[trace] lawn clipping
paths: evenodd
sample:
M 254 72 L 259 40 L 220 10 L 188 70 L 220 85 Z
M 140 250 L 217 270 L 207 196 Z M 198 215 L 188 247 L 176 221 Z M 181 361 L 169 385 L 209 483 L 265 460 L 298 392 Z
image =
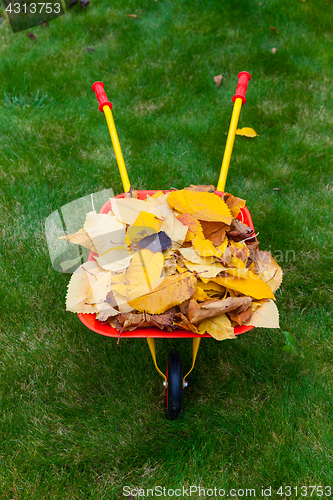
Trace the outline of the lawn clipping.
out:
M 178 327 L 199 334 L 208 333 L 217 340 L 235 338 L 234 327 L 238 325 L 279 328 L 279 317 L 274 294 L 282 282 L 282 270 L 267 251 L 259 250 L 255 231 L 243 223 L 241 210 L 245 205 L 245 201 L 228 193 L 217 196 L 214 186 L 193 186 L 181 190 L 168 192 L 158 191 L 144 200 L 139 199 L 136 191 L 127 192 L 124 198 L 110 198 L 107 212 L 99 214 L 94 210 L 86 214 L 83 227 L 73 234 L 59 237 L 71 243 L 83 246 L 91 252 L 88 260 L 75 270 L 68 286 L 66 309 L 75 313 L 96 313 L 96 319 L 108 323 L 119 332 L 132 331 L 139 327 L 155 327 L 171 332 Z

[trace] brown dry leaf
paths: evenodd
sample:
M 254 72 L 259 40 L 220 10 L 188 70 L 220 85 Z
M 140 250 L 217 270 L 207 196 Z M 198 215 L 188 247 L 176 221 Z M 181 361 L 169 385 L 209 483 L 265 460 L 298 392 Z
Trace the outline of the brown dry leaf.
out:
M 250 306 L 249 308 L 244 311 L 238 313 L 237 311 L 228 312 L 228 314 L 231 320 L 235 322 L 239 325 L 243 325 L 251 316 L 252 314 L 252 310 Z
M 241 209 L 245 207 L 246 201 L 246 200 L 234 196 L 230 193 L 224 193 L 223 197 L 222 197 L 225 202 L 227 205 L 232 215 L 233 219 L 236 219 Z
M 275 27 L 270 27 L 269 29 L 276 32 L 278 35 L 279 32 L 277 28 Z
M 246 279 L 229 276 L 218 276 L 214 278 L 210 280 L 227 288 L 235 291 L 247 296 L 257 299 L 270 298 L 274 299 L 274 295 L 270 288 L 262 279 L 257 276 L 251 271 L 248 271 Z
M 124 198 L 136 198 L 137 200 L 138 196 L 138 192 L 131 186 L 129 191 L 124 194 Z
M 253 138 L 259 135 L 251 128 L 249 127 L 244 127 L 241 129 L 237 129 L 236 131 L 236 135 L 240 136 L 244 136 L 249 138 Z
M 272 50 L 271 50 L 273 54 L 275 54 L 277 50 L 276 48 L 272 48 Z
M 201 334 L 200 333 L 195 325 L 189 322 L 188 318 L 181 312 L 179 313 L 178 313 L 174 316 L 173 325 L 176 327 L 193 332 L 199 334 Z
M 247 241 L 247 243 L 251 241 L 254 237 L 254 230 L 253 230 L 248 226 L 244 224 L 237 219 L 233 219 L 232 224 L 231 222 L 230 230 L 227 235 L 228 239 L 231 240 L 238 242 L 245 240 Z
M 168 197 L 168 202 L 170 206 L 182 213 L 189 213 L 195 215 L 196 219 L 211 221 L 220 221 L 230 225 L 232 219 L 231 214 L 225 202 L 218 196 L 213 193 L 188 191 L 189 190 L 180 190 L 171 192 Z
M 164 274 L 165 276 L 169 276 L 175 274 L 176 274 L 177 269 L 177 265 L 175 256 L 172 256 L 164 260 Z
M 217 75 L 219 76 L 215 76 L 214 79 L 215 82 L 217 87 L 219 87 L 221 83 L 223 78 L 222 75 Z
M 75 233 L 70 235 L 67 235 L 59 237 L 59 239 L 65 239 L 69 242 L 71 243 L 80 245 L 96 253 L 97 253 L 97 251 L 91 239 L 86 231 L 82 228 Z
M 203 234 L 201 225 L 197 219 L 195 218 L 193 214 L 187 213 L 183 213 L 179 215 L 176 218 L 182 222 L 182 224 L 188 227 L 188 231 L 186 235 L 185 241 L 187 242 L 193 240 L 197 234 L 200 234 L 203 238 Z
M 198 330 L 202 333 L 208 333 L 217 340 L 233 339 L 237 337 L 234 335 L 234 330 L 228 317 L 224 314 L 213 318 L 208 318 L 203 320 L 198 326 Z
M 220 246 L 224 241 L 226 237 L 226 233 L 230 228 L 230 226 L 219 222 L 204 221 L 200 221 L 201 227 L 202 225 L 203 233 L 205 238 L 210 240 L 215 246 Z
M 196 278 L 191 273 L 188 272 L 179 274 L 166 277 L 152 292 L 137 299 L 129 301 L 129 305 L 139 311 L 144 311 L 153 314 L 159 314 L 164 312 L 168 309 L 183 302 L 193 296 L 195 292 Z
M 262 306 L 255 310 L 249 320 L 248 320 L 243 324 L 250 326 L 265 328 L 280 328 L 279 323 L 279 315 L 277 307 L 272 299 L 264 302 Z
M 276 262 L 273 258 L 270 252 L 257 250 L 253 253 L 255 266 L 255 270 L 262 280 L 271 288 L 272 292 L 274 292 L 278 289 L 282 282 L 283 276 L 283 272 L 280 266 Z
M 205 302 L 198 304 L 195 300 L 191 300 L 189 306 L 187 313 L 187 315 L 191 323 L 196 323 L 202 320 L 210 317 L 219 316 L 230 311 L 237 310 L 237 312 L 242 312 L 249 308 L 251 304 L 251 297 L 230 297 L 223 300 L 215 299 L 211 299 Z
M 128 15 L 127 16 L 127 17 L 134 18 L 135 18 L 138 16 L 134 14 L 130 14 Z
M 199 192 L 207 192 L 214 193 L 216 189 L 214 185 L 192 185 L 191 183 L 190 187 L 186 187 L 183 189 L 187 190 Z

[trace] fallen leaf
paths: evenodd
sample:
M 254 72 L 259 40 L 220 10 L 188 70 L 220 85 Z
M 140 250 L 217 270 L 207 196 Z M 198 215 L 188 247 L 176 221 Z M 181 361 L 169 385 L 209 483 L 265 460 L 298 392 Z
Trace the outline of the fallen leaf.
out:
M 251 241 L 254 237 L 254 230 L 253 230 L 248 226 L 242 223 L 237 219 L 233 219 L 233 220 L 230 226 L 230 230 L 229 230 L 227 235 L 228 239 L 233 241 L 238 242 L 245 240 L 248 242 Z
M 236 131 L 236 135 L 241 136 L 243 136 L 251 138 L 258 136 L 258 134 L 252 128 L 248 127 L 244 127 L 241 129 L 237 129 Z
M 193 247 L 196 253 L 201 256 L 205 257 L 209 257 L 214 256 L 218 258 L 220 258 L 223 254 L 219 248 L 220 247 L 215 247 L 213 243 L 209 240 L 204 238 L 199 235 L 193 239 Z
M 125 239 L 125 225 L 118 221 L 116 217 L 108 214 L 98 214 L 94 211 L 87 213 L 84 228 L 93 242 L 98 254 L 101 255 L 106 251 L 110 249 L 123 244 Z
M 128 249 L 123 246 L 119 246 L 108 250 L 104 252 L 102 256 L 97 256 L 96 260 L 100 267 L 108 271 L 117 272 L 121 271 L 127 268 L 133 255 Z
M 87 46 L 86 47 L 87 52 L 95 52 L 95 49 L 91 47 Z
M 244 311 L 240 312 L 236 311 L 229 311 L 228 314 L 229 318 L 233 321 L 237 323 L 238 325 L 242 325 L 250 318 L 252 314 L 252 310 L 251 307 L 247 307 L 249 308 Z
M 195 237 L 198 233 L 199 234 L 203 237 L 202 227 L 198 220 L 195 218 L 193 214 L 187 213 L 182 213 L 177 216 L 177 219 L 181 221 L 183 225 L 187 226 L 188 227 L 188 231 L 186 235 L 185 241 L 192 241 Z
M 233 339 L 237 337 L 234 335 L 234 330 L 228 317 L 224 314 L 213 318 L 204 319 L 198 326 L 198 330 L 202 333 L 208 333 L 217 340 Z
M 253 312 L 250 318 L 244 324 L 248 326 L 251 326 L 265 328 L 279 328 L 279 314 L 276 305 L 272 299 L 268 301 L 263 303 L 263 305 Z
M 197 219 L 209 221 L 220 221 L 230 225 L 232 219 L 231 214 L 225 202 L 218 196 L 213 193 L 203 192 L 198 193 L 193 191 L 183 190 L 171 192 L 168 197 L 168 201 L 169 205 L 182 213 L 187 213 L 194 214 Z
M 229 225 L 218 222 L 206 221 L 200 221 L 201 227 L 202 225 L 203 234 L 205 238 L 210 240 L 215 246 L 220 246 L 224 241 L 226 237 L 226 232 L 230 229 Z
M 213 257 L 203 257 L 199 255 L 194 251 L 193 246 L 185 248 L 179 248 L 178 251 L 182 256 L 185 259 L 195 264 L 208 265 L 213 263 L 217 260 Z
M 29 32 L 28 31 L 27 36 L 33 40 L 34 42 L 37 38 L 33 33 Z
M 275 54 L 277 50 L 276 48 L 272 48 L 272 50 L 271 50 L 273 54 Z
M 279 32 L 277 28 L 275 27 L 270 27 L 270 30 L 272 30 L 276 32 L 278 35 Z
M 274 190 L 272 191 L 279 191 L 283 189 L 280 187 L 276 187 L 272 189 Z
M 133 198 L 110 198 L 111 206 L 112 211 L 119 221 L 126 224 L 130 225 L 134 224 L 137 219 L 142 211 L 148 212 L 154 215 L 158 218 L 163 219 L 163 215 L 158 209 L 154 207 L 150 207 L 146 201 Z
M 127 301 L 135 299 L 148 293 L 155 289 L 163 280 L 162 275 L 164 262 L 164 258 L 161 252 L 154 253 L 147 249 L 143 249 L 143 250 L 134 255 L 127 269 L 126 273 L 121 273 L 112 277 L 112 290 L 125 297 L 126 297 Z
M 64 239 L 71 243 L 80 245 L 96 253 L 97 253 L 97 251 L 91 239 L 86 231 L 82 228 L 75 233 L 70 235 L 67 235 L 59 237 L 59 239 Z
M 128 17 L 135 18 L 138 16 L 134 14 L 130 14 L 128 15 L 126 16 Z
M 191 273 L 187 272 L 179 275 L 174 275 L 165 277 L 161 284 L 156 287 L 152 292 L 137 299 L 129 301 L 129 305 L 139 311 L 144 311 L 153 314 L 159 314 L 164 312 L 168 309 L 183 302 L 193 296 L 195 290 L 196 278 Z
M 211 280 L 227 288 L 228 289 L 233 290 L 247 296 L 257 299 L 270 298 L 274 299 L 274 295 L 269 286 L 260 278 L 253 273 L 254 272 L 248 271 L 246 279 L 242 278 L 238 278 L 233 276 L 217 276 L 216 278 L 212 278 Z M 202 280 L 204 281 L 204 277 Z
M 95 305 L 86 304 L 88 293 L 91 287 L 97 280 L 96 276 L 87 272 L 81 265 L 72 275 L 69 283 L 66 298 L 66 310 L 69 311 L 79 313 L 94 313 L 99 312 Z M 87 266 L 88 262 L 84 265 Z
M 187 317 L 181 312 L 175 315 L 173 321 L 173 325 L 176 327 L 193 332 L 198 334 L 200 333 L 195 324 L 190 323 Z
M 222 81 L 222 77 L 223 79 L 222 75 L 217 75 L 219 76 L 215 76 L 214 79 L 215 82 L 217 87 L 219 87 Z
M 138 194 L 137 190 L 136 190 L 131 186 L 128 192 L 124 193 L 124 198 L 133 198 L 137 199 L 138 198 Z
M 283 276 L 283 272 L 280 266 L 276 262 L 270 253 L 271 252 L 257 250 L 257 251 L 253 253 L 255 266 L 255 272 L 270 288 L 274 292 L 278 289 L 282 282 Z
M 191 183 L 190 187 L 186 187 L 183 189 L 187 190 L 199 192 L 207 192 L 214 193 L 216 189 L 214 185 L 192 185 Z
M 234 196 L 230 193 L 224 193 L 223 197 L 221 198 L 224 200 L 228 207 L 230 211 L 233 218 L 234 220 L 237 217 L 241 209 L 245 206 L 246 202 L 246 200 Z
M 138 244 L 140 248 L 146 248 L 153 252 L 159 252 L 169 249 L 172 244 L 172 242 L 168 235 L 163 231 L 159 231 L 161 232 L 147 236 L 139 241 Z
M 187 232 L 187 227 L 182 224 L 177 218 L 176 213 L 172 213 L 163 220 L 160 230 L 166 233 L 171 240 L 171 248 L 176 249 L 180 247 L 183 243 L 185 239 Z
M 222 264 L 216 262 L 211 264 L 195 264 L 186 260 L 183 261 L 187 269 L 205 278 L 211 278 L 215 277 L 225 269 Z
M 190 301 L 188 310 L 187 315 L 191 323 L 196 323 L 204 319 L 216 316 L 219 316 L 225 313 L 235 310 L 242 312 L 249 308 L 251 304 L 251 297 L 230 297 L 223 300 L 215 299 L 211 299 L 205 302 L 199 304 L 194 300 Z

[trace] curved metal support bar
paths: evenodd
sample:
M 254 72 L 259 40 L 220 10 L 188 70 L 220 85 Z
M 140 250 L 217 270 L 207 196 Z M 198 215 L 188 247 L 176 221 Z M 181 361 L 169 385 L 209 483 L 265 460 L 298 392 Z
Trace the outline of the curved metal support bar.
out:
M 146 338 L 154 363 L 155 367 L 158 373 L 164 378 L 165 386 L 166 388 L 167 384 L 167 378 L 165 374 L 160 370 L 157 364 L 155 348 L 155 339 L 150 337 L 148 337 Z

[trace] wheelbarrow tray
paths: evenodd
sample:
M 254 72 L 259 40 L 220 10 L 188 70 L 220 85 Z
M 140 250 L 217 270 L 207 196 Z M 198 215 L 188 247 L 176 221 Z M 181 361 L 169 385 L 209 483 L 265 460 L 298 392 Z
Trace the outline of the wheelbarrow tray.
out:
M 199 334 L 178 328 L 171 332 L 154 327 L 146 327 L 144 328 L 138 328 L 132 331 L 124 331 L 120 334 L 122 338 L 177 338 L 212 337 L 208 334 Z M 79 313 L 78 315 L 82 323 L 91 330 L 99 334 L 110 337 L 119 337 L 119 331 L 107 323 L 96 320 L 96 315 Z M 243 207 L 237 217 L 242 222 L 247 225 L 252 229 L 254 229 L 252 218 L 250 213 L 247 207 Z M 157 190 L 140 190 L 137 191 L 139 199 L 143 200 L 157 192 Z M 244 326 L 236 326 L 234 330 L 235 336 L 249 331 L 253 329 L 253 326 Z M 103 206 L 100 212 L 106 214 L 111 210 L 111 204 L 109 199 Z M 88 261 L 94 260 L 94 253 L 90 252 L 88 259 Z M 124 193 L 115 196 L 115 198 L 124 198 Z M 220 197 L 223 193 L 216 191 L 214 192 Z M 162 192 L 169 192 L 167 189 Z

